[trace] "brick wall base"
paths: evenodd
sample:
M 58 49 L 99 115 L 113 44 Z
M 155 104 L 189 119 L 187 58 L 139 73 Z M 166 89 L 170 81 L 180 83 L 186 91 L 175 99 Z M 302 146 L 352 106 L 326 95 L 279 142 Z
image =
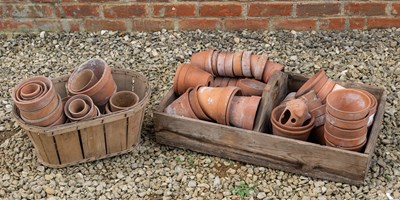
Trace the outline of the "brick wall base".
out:
M 82 31 L 116 30 L 121 31 L 155 31 L 163 29 L 184 30 L 202 29 L 207 30 L 237 30 L 241 29 L 260 30 L 277 30 L 281 29 L 298 30 L 343 30 L 400 27 L 400 1 L 328 1 L 324 0 L 310 1 L 272 1 L 250 0 L 151 0 L 0 0 L 0 31 L 7 32 L 54 31 L 65 31 L 69 32 Z

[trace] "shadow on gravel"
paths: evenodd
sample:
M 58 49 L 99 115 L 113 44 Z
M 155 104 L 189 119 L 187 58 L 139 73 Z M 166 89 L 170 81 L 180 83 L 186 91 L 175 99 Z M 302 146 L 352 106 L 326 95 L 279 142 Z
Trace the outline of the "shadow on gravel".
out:
M 8 131 L 3 131 L 5 132 L 0 132 L 0 144 L 1 144 L 7 139 L 16 134 L 16 132 Z

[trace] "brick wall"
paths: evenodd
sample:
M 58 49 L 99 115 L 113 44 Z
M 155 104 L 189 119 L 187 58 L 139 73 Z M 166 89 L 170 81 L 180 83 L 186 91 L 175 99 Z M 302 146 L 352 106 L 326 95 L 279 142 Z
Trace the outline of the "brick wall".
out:
M 258 29 L 265 30 L 277 30 L 281 29 L 300 30 L 340 30 L 400 27 L 400 1 L 337 1 L 331 0 L 297 1 L 285 1 L 280 0 L 272 1 L 250 0 L 138 0 L 0 0 L 0 31 L 12 32 L 39 31 L 96 31 L 101 30 L 138 31 L 154 31 L 162 29 L 187 30 L 201 29 L 218 30 Z

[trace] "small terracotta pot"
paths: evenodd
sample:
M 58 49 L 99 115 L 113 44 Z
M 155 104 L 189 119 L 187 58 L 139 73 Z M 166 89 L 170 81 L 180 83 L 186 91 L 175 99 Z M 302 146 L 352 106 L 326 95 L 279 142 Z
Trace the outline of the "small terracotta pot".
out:
M 218 56 L 217 65 L 217 72 L 219 76 L 226 76 L 225 69 L 225 60 L 227 53 L 225 52 L 220 52 Z
M 370 109 L 371 101 L 369 96 L 359 90 L 353 89 L 341 89 L 343 90 L 338 90 L 328 95 L 327 102 L 327 111 L 334 116 L 341 119 L 346 120 L 360 120 L 368 116 Z
M 193 89 L 194 90 L 189 90 L 189 99 L 190 105 L 193 111 L 197 117 L 198 118 L 202 120 L 210 121 L 213 120 L 209 117 L 207 115 L 202 109 L 199 102 L 198 97 L 198 92 L 197 94 L 198 89 L 202 86 L 198 86 Z
M 129 109 L 133 108 L 139 101 L 139 96 L 135 93 L 131 91 L 120 91 L 116 93 L 111 97 L 109 102 L 111 111 L 114 112 L 122 110 Z
M 206 86 L 210 86 L 214 80 L 213 76 L 212 75 L 189 64 L 183 64 L 178 67 L 177 72 L 174 78 L 174 91 L 178 94 L 183 94 L 188 88 L 192 87 L 196 87 L 197 85 Z
M 272 130 L 274 135 L 295 139 L 306 141 L 308 138 L 313 127 L 312 125 L 309 129 L 307 129 L 298 131 L 294 131 L 286 129 L 284 129 L 278 126 L 277 124 L 273 123 L 272 124 Z M 313 117 L 310 119 L 313 120 Z
M 252 75 L 256 78 L 255 79 L 259 80 L 263 80 L 263 73 L 265 70 L 266 64 L 267 66 L 268 56 L 265 54 L 262 55 L 261 54 L 254 65 L 252 63 L 251 68 Z
M 43 96 L 48 92 L 48 88 L 46 84 L 42 81 L 30 80 L 32 81 L 28 81 L 21 85 L 16 91 L 16 95 L 15 97 L 17 101 L 24 101 L 33 100 L 37 98 L 39 98 Z M 31 84 L 36 84 L 40 86 L 40 90 L 38 95 L 37 96 L 27 97 L 22 97 L 21 93 L 22 88 L 23 88 L 28 85 L 30 85 Z
M 36 120 L 41 119 L 47 116 L 51 113 L 57 108 L 58 104 L 58 96 L 54 95 L 52 99 L 47 105 L 42 108 L 36 110 L 28 111 L 20 110 L 20 115 L 29 120 Z
M 207 49 L 209 50 L 199 52 L 197 53 L 192 54 L 191 60 L 191 64 L 194 66 L 199 68 L 203 70 L 206 70 L 206 65 L 208 61 L 207 59 L 210 59 L 210 56 L 211 58 L 214 51 L 213 49 Z
M 234 55 L 233 67 L 234 75 L 237 77 L 241 77 L 243 76 L 242 69 L 242 60 L 243 52 L 235 52 Z
M 254 68 L 258 66 L 256 66 L 259 59 L 261 55 L 253 54 L 252 56 L 251 54 L 250 60 L 250 64 L 251 68 Z
M 263 73 L 263 79 L 262 79 L 266 84 L 269 81 L 273 74 L 279 71 L 283 71 L 284 70 L 284 66 L 280 64 L 269 61 L 268 60 L 265 69 Z
M 303 124 L 306 120 L 310 118 L 310 114 L 308 113 L 308 109 L 306 104 L 302 100 L 298 99 L 293 99 L 295 100 L 288 101 L 284 110 L 279 118 L 279 123 L 283 124 L 284 125 L 294 127 L 298 127 L 303 126 Z
M 318 144 L 325 145 L 326 143 L 324 135 L 324 126 L 319 126 L 317 127 L 316 127 L 312 129 L 310 134 L 309 139 L 311 141 Z
M 361 151 L 366 143 L 368 141 L 366 140 L 361 144 L 357 146 L 351 147 L 341 147 L 337 146 L 329 141 L 325 139 L 326 143 L 327 146 L 334 147 L 345 150 L 353 151 L 357 152 L 361 152 Z
M 212 84 L 210 84 L 210 86 L 215 87 L 224 87 L 228 86 L 228 85 L 232 78 L 224 77 L 215 77 L 215 78 Z
M 322 102 L 326 102 L 325 101 L 327 97 L 332 91 L 332 90 L 336 83 L 334 83 L 336 82 L 330 79 L 327 79 L 329 80 L 325 82 L 327 83 L 325 83 L 317 94 L 317 95 L 321 100 Z
M 65 114 L 70 121 L 78 121 L 90 119 L 98 115 L 97 107 L 94 104 L 92 100 L 88 95 L 83 94 L 79 94 L 69 98 L 67 102 L 66 102 L 64 106 L 64 110 Z M 70 110 L 70 103 L 77 99 L 80 99 L 84 101 L 87 105 L 89 109 L 87 111 L 83 116 L 79 117 L 73 117 L 71 113 L 71 111 L 73 112 L 76 110 Z
M 189 100 L 189 92 L 194 88 L 190 88 L 178 98 L 165 108 L 164 112 L 175 115 L 192 118 L 194 119 L 198 119 L 191 107 Z
M 291 92 L 289 93 L 288 93 L 286 97 L 284 99 L 280 104 L 281 105 L 286 105 L 286 101 L 287 102 L 296 98 L 295 97 L 296 92 Z
M 344 147 L 353 147 L 361 145 L 366 139 L 366 135 L 363 135 L 359 137 L 355 138 L 340 138 L 333 135 L 328 131 L 327 130 L 325 126 L 325 131 L 324 136 L 326 140 L 333 144 L 337 146 Z
M 211 69 L 207 69 L 206 71 L 210 73 L 214 76 L 218 76 L 217 67 L 218 61 L 219 51 L 214 51 L 212 55 L 211 64 Z
M 245 78 L 247 79 L 239 79 L 237 82 L 236 86 L 240 88 L 242 92 L 242 95 L 247 96 L 261 96 L 266 85 L 265 83 L 253 79 L 249 79 Z
M 37 83 L 30 83 L 32 84 L 27 84 L 21 88 L 21 90 L 20 95 L 23 100 L 30 100 L 36 98 L 43 92 L 43 88 Z
M 255 96 L 248 97 L 238 96 L 234 96 L 232 99 L 229 116 L 230 116 L 229 120 L 230 124 L 236 127 L 243 128 L 248 130 L 252 130 L 254 125 L 254 122 L 258 108 L 261 97 Z
M 58 103 L 55 109 L 50 113 L 46 116 L 42 118 L 33 120 L 26 119 L 25 117 L 21 115 L 21 117 L 26 123 L 37 126 L 46 127 L 51 125 L 57 121 L 63 113 L 63 109 L 61 99 L 61 97 L 57 95 Z
M 216 88 L 208 87 L 200 87 L 198 90 L 198 97 L 200 105 L 203 111 L 211 118 L 221 124 L 229 124 L 229 112 L 232 98 L 237 94 L 240 95 L 240 89 L 237 87 L 227 86 L 229 87 L 220 87 Z
M 69 103 L 68 110 L 70 112 L 71 116 L 75 118 L 79 118 L 82 117 L 88 113 L 90 108 L 89 107 L 84 100 L 80 99 L 74 99 Z
M 368 125 L 366 126 L 370 127 L 372 124 L 374 120 L 374 116 L 376 112 L 377 108 L 377 100 L 375 96 L 368 92 L 364 90 L 360 90 L 360 91 L 365 93 L 370 98 L 371 102 L 370 110 L 369 112 L 369 116 Z
M 225 67 L 224 71 L 226 76 L 231 77 L 235 77 L 233 69 L 234 53 L 227 52 L 226 55 L 224 63 L 224 67 Z
M 234 78 L 229 78 L 229 80 L 227 84 L 227 86 L 236 86 L 238 81 L 238 79 Z
M 250 51 L 244 51 L 242 57 L 242 70 L 243 76 L 248 77 L 253 77 L 253 75 L 251 73 L 251 56 L 252 52 Z
M 280 105 L 278 106 L 272 110 L 271 115 L 271 123 L 276 124 L 274 125 L 278 126 L 283 129 L 291 131 L 301 131 L 311 129 L 314 127 L 315 119 L 316 118 L 311 118 L 305 121 L 303 125 L 304 126 L 296 127 L 287 126 L 283 124 L 282 124 L 278 121 L 286 106 L 284 105 Z
M 296 93 L 295 97 L 297 98 L 313 89 L 316 85 L 319 85 L 321 87 L 324 85 L 320 85 L 322 79 L 323 84 L 325 83 L 328 78 L 327 77 L 324 70 L 320 70 L 320 71 L 307 80 L 299 89 Z M 318 91 L 314 89 L 314 92 L 318 93 L 320 91 Z M 324 79 L 325 81 L 325 82 L 323 81 Z
M 94 74 L 92 70 L 87 69 L 85 70 L 81 70 L 83 71 L 79 72 L 74 80 L 71 85 L 71 90 L 75 92 L 79 92 L 87 89 L 91 87 L 97 82 L 98 82 L 98 79 Z
M 335 117 L 330 114 L 328 110 L 326 112 L 326 122 L 328 122 L 337 127 L 345 129 L 358 129 L 362 127 L 367 125 L 368 121 L 368 117 L 366 117 L 360 120 L 343 120 Z
M 331 134 L 339 138 L 343 138 L 348 139 L 357 138 L 367 134 L 368 128 L 367 130 L 367 126 L 364 126 L 358 129 L 344 129 L 337 127 L 336 127 L 330 123 L 325 123 L 325 129 Z

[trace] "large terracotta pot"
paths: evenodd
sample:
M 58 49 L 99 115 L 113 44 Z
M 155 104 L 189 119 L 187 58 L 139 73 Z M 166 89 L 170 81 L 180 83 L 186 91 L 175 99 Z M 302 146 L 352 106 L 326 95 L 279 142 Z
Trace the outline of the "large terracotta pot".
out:
M 254 126 L 254 123 L 259 104 L 261 97 L 255 96 L 248 97 L 240 96 L 234 96 L 231 103 L 230 109 L 229 120 L 229 124 L 233 126 L 250 130 L 252 130 Z
M 88 60 L 75 69 L 75 70 L 71 75 L 68 81 L 67 86 L 68 91 L 71 95 L 84 94 L 89 96 L 93 101 L 95 105 L 99 106 L 103 106 L 107 103 L 109 99 L 116 91 L 117 86 L 113 78 L 111 73 L 111 69 L 104 60 L 99 58 L 96 58 Z M 82 70 L 92 70 L 95 76 L 98 80 L 94 85 L 84 90 L 77 92 L 72 90 L 72 86 L 76 80 L 79 74 Z
M 234 55 L 233 67 L 234 75 L 237 77 L 241 77 L 243 76 L 242 67 L 242 59 L 243 53 L 242 51 L 240 52 L 235 52 Z
M 259 80 L 263 80 L 263 72 L 264 72 L 267 65 L 268 57 L 266 54 L 262 54 L 264 55 L 260 55 L 256 61 L 256 62 L 253 66 L 253 62 L 252 61 L 251 68 L 251 72 L 255 79 Z
M 93 71 L 89 69 L 85 69 L 87 70 L 82 70 L 82 71 L 78 73 L 75 79 L 72 83 L 71 86 L 71 90 L 75 92 L 79 92 L 87 89 L 91 87 L 98 82 L 98 78 L 94 75 Z
M 199 52 L 197 53 L 192 54 L 191 61 L 191 63 L 192 65 L 201 69 L 209 72 L 212 73 L 211 71 L 207 71 L 211 69 L 208 67 L 212 66 L 209 64 L 212 62 L 212 58 L 214 51 L 213 49 L 207 49 L 209 50 Z
M 356 120 L 360 120 L 368 116 L 370 111 L 371 101 L 369 96 L 359 90 L 353 89 L 341 89 L 343 90 L 338 90 L 328 95 L 327 102 L 327 111 L 335 117 L 344 120 L 350 120 L 354 121 Z
M 55 109 L 50 112 L 49 114 L 42 118 L 39 118 L 32 120 L 25 118 L 22 114 L 21 117 L 26 123 L 27 123 L 32 125 L 45 127 L 49 126 L 53 124 L 64 114 L 62 104 L 61 97 L 58 95 L 56 99 L 58 100 L 58 103 Z
M 265 83 L 258 81 L 254 79 L 249 79 L 245 78 L 247 79 L 239 79 L 237 82 L 236 86 L 240 88 L 242 92 L 242 95 L 247 96 L 261 96 L 266 85 Z
M 79 94 L 69 98 L 67 102 L 65 103 L 64 108 L 65 115 L 67 116 L 70 121 L 78 121 L 90 119 L 94 117 L 98 116 L 99 112 L 96 106 L 88 95 L 83 94 Z M 75 100 L 83 100 L 83 101 L 85 105 L 80 104 Z M 70 104 L 72 103 L 73 105 Z
M 299 89 L 296 93 L 295 98 L 299 97 L 304 94 L 314 89 L 314 92 L 317 93 L 319 92 L 318 88 L 316 89 L 313 87 L 322 87 L 328 79 L 328 78 L 326 75 L 324 70 L 320 70 L 320 71 L 307 80 Z
M 200 87 L 198 90 L 198 97 L 200 105 L 203 111 L 211 118 L 216 121 L 220 124 L 225 124 L 223 125 L 229 124 L 229 112 L 232 98 L 237 94 L 240 94 L 240 89 L 237 87 L 229 86 L 227 87 L 215 87 L 217 88 L 209 87 Z
M 284 125 L 294 127 L 298 127 L 303 126 L 303 124 L 306 120 L 310 118 L 310 114 L 309 114 L 307 105 L 305 104 L 303 100 L 297 99 L 293 99 L 295 100 L 288 101 L 284 110 L 279 118 L 279 122 Z
M 209 117 L 207 115 L 202 109 L 199 102 L 198 97 L 198 92 L 197 92 L 200 87 L 203 87 L 201 86 L 196 86 L 193 90 L 189 90 L 189 99 L 190 105 L 193 111 L 197 117 L 198 118 L 202 120 L 210 121 L 213 120 Z
M 272 62 L 273 61 L 267 61 L 267 63 L 265 69 L 263 73 L 263 77 L 262 79 L 266 84 L 269 81 L 273 74 L 279 71 L 283 71 L 284 70 L 284 66 L 280 64 Z
M 174 101 L 164 109 L 164 112 L 175 115 L 192 118 L 194 119 L 198 119 L 191 107 L 189 100 L 189 92 L 194 88 L 189 88 L 186 92 L 182 94 L 179 98 Z
M 189 64 L 183 64 L 178 67 L 176 74 L 174 78 L 174 90 L 176 94 L 183 94 L 187 89 L 191 87 L 195 87 L 198 85 L 205 86 L 209 86 L 213 83 L 214 79 L 212 75 Z
M 109 103 L 111 111 L 114 112 L 127 109 L 130 109 L 136 106 L 139 101 L 140 100 L 138 95 L 132 91 L 120 91 L 116 93 L 110 98 L 110 99 Z

